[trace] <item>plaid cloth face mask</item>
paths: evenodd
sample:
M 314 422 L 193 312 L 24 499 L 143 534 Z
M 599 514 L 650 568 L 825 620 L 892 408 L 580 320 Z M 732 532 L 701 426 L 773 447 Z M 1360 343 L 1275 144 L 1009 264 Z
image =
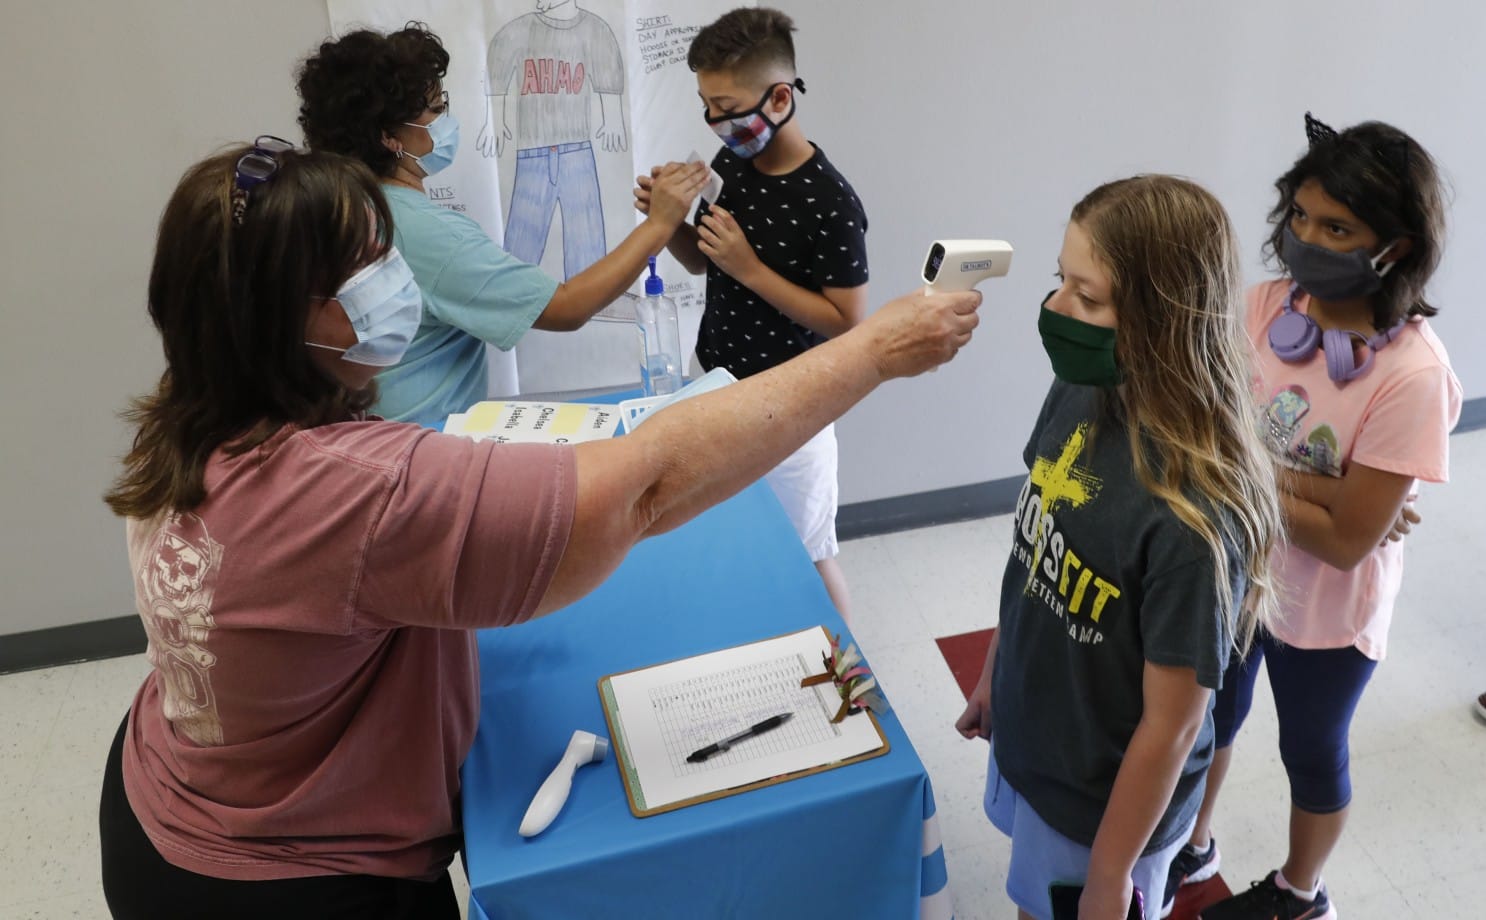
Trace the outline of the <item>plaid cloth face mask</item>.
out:
M 751 159 L 763 151 L 782 127 L 793 117 L 796 108 L 792 94 L 789 112 L 777 123 L 770 120 L 763 110 L 775 87 L 786 84 L 804 93 L 804 82 L 797 77 L 792 83 L 774 83 L 766 90 L 755 107 L 741 113 L 729 113 L 714 117 L 707 117 L 704 106 L 704 120 L 736 156 L 743 159 Z

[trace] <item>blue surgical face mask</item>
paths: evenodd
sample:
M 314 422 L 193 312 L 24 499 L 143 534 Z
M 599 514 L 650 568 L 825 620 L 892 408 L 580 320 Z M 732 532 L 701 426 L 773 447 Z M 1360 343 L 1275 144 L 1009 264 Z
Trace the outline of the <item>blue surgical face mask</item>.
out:
M 396 248 L 390 248 L 381 258 L 363 268 L 342 285 L 334 298 L 343 308 L 357 337 L 357 343 L 346 349 L 306 341 L 306 345 L 342 352 L 342 360 L 372 367 L 390 367 L 401 361 L 421 322 L 422 298 L 410 268 Z
M 409 126 L 427 129 L 434 146 L 430 152 L 420 157 L 404 151 L 411 158 L 420 166 L 426 176 L 431 176 L 452 165 L 459 143 L 459 123 L 452 113 L 445 111 L 427 125 L 421 125 L 414 123 L 403 123 Z

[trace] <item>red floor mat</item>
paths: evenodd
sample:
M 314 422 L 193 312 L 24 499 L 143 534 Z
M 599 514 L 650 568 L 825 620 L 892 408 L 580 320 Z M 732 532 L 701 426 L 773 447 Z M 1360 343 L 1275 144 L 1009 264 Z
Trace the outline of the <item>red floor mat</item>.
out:
M 1197 920 L 1198 911 L 1228 897 L 1232 893 L 1219 874 L 1206 881 L 1183 889 L 1179 892 L 1174 910 L 1169 920 Z
M 987 629 L 936 639 L 937 644 L 964 696 L 968 698 L 978 681 L 983 668 L 986 654 L 994 629 Z
M 984 665 L 985 657 L 994 629 L 987 629 L 936 639 L 937 644 L 964 696 L 968 697 L 978 681 Z M 1219 875 L 1207 881 L 1182 890 L 1169 920 L 1196 920 L 1198 911 L 1228 896 L 1231 892 Z

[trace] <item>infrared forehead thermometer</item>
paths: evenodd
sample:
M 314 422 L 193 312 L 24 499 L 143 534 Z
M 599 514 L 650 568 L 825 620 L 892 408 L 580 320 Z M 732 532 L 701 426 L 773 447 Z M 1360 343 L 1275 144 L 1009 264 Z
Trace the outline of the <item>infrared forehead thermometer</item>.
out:
M 943 240 L 934 242 L 928 252 L 922 274 L 926 287 L 926 293 L 971 290 L 983 279 L 1007 275 L 1011 264 L 1013 247 L 1003 240 Z
M 574 772 L 582 765 L 601 762 L 605 759 L 610 742 L 587 731 L 577 730 L 573 734 L 562 758 L 543 783 L 532 800 L 519 828 L 520 835 L 529 838 L 542 833 L 555 819 L 565 804 L 570 791 Z

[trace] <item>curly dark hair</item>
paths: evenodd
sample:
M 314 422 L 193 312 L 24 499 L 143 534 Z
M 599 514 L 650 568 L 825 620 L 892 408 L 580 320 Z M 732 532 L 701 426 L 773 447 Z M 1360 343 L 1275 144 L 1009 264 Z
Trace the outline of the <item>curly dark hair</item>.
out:
M 449 56 L 438 37 L 421 22 L 409 22 L 403 29 L 386 35 L 370 30 L 355 31 L 323 44 L 304 61 L 297 74 L 297 89 L 302 101 L 298 120 L 309 147 L 358 158 L 380 177 L 389 176 L 395 171 L 396 156 L 382 144 L 382 135 L 403 123 L 413 121 L 424 112 L 448 70 Z

